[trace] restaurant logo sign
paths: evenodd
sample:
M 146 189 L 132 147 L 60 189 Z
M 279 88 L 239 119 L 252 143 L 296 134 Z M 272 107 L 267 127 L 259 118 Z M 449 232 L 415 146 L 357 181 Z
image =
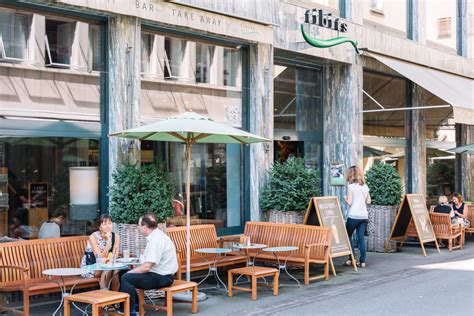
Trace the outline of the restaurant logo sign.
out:
M 361 53 L 357 46 L 358 42 L 348 37 L 337 37 L 330 39 L 325 40 L 313 38 L 309 34 L 305 32 L 304 27 L 305 24 L 314 25 L 321 27 L 327 28 L 333 30 L 344 33 L 348 31 L 348 25 L 342 18 L 338 17 L 332 16 L 332 13 L 319 9 L 309 9 L 305 11 L 305 15 L 304 22 L 301 26 L 301 30 L 303 37 L 307 43 L 315 47 L 322 48 L 327 48 L 345 43 L 350 43 L 355 49 L 357 54 L 361 54 Z
M 305 13 L 305 23 L 316 25 L 341 32 L 347 32 L 348 25 L 341 18 L 332 16 L 332 13 L 326 12 L 320 9 L 314 9 L 310 10 L 308 9 Z

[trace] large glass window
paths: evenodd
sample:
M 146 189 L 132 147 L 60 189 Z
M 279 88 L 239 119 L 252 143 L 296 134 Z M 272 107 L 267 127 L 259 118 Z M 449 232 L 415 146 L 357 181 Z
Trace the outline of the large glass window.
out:
M 0 219 L 0 234 L 16 238 L 32 239 L 37 238 L 40 226 L 50 218 L 55 217 L 60 214 L 66 217 L 66 221 L 61 224 L 61 236 L 87 234 L 91 228 L 91 224 L 71 205 L 70 190 L 70 178 L 72 167 L 92 167 L 91 170 L 95 170 L 98 176 L 99 154 L 99 141 L 95 139 L 48 137 L 5 137 L 0 140 L 0 191 L 4 201 L 0 203 Z M 96 210 L 100 209 L 99 200 L 97 200 Z M 96 185 L 99 177 L 95 177 Z
M 363 130 L 364 138 L 363 159 L 365 172 L 375 163 L 386 163 L 392 165 L 402 177 L 405 184 L 406 141 L 405 136 L 405 120 L 406 110 L 392 110 L 406 108 L 406 81 L 403 79 L 378 73 L 364 72 L 363 88 L 364 92 L 363 102 L 363 107 L 365 112 L 363 116 Z
M 274 69 L 274 148 L 275 160 L 282 162 L 286 160 L 290 155 L 298 157 L 304 157 L 308 166 L 322 168 L 321 158 L 322 154 L 321 150 L 322 114 L 321 87 L 321 74 L 320 70 L 275 64 Z
M 437 44 L 450 48 L 456 49 L 457 31 L 456 33 L 457 25 L 457 1 L 453 0 L 437 0 L 435 5 L 426 4 L 426 37 L 428 41 Z
M 24 14 L 20 14 L 1 9 L 0 12 L 0 59 L 26 60 L 27 56 L 28 16 Z

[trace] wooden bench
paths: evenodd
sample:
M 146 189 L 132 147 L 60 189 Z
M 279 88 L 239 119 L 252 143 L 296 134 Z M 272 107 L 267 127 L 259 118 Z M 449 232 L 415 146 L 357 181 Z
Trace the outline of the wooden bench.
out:
M 474 232 L 474 206 L 469 206 L 465 205 L 465 207 L 467 210 L 467 218 L 470 222 L 470 226 L 469 228 L 465 228 L 465 233 L 473 234 Z
M 247 260 L 246 256 L 234 253 L 218 259 L 215 255 L 198 253 L 194 250 L 201 248 L 217 248 L 222 246 L 222 242 L 218 240 L 215 227 L 214 225 L 194 225 L 190 227 L 191 272 L 197 271 L 208 270 L 211 264 L 212 265 L 219 259 L 215 267 L 222 267 L 240 264 L 245 264 Z M 181 226 L 179 227 L 175 227 L 167 228 L 167 233 L 168 235 L 174 243 L 177 251 L 178 263 L 179 266 L 176 279 L 181 280 L 183 275 L 186 271 L 186 226 Z
M 197 283 L 193 282 L 189 282 L 181 280 L 175 280 L 171 286 L 163 288 L 157 290 L 164 291 L 165 295 L 165 306 L 160 306 L 152 304 L 145 304 L 145 291 L 141 289 L 138 289 L 139 305 L 139 312 L 140 316 L 145 316 L 145 308 L 151 308 L 156 311 L 160 310 L 164 310 L 167 312 L 167 316 L 173 316 L 173 295 L 179 293 L 190 291 L 192 291 L 192 302 L 182 301 L 178 302 L 192 303 L 192 313 L 198 313 L 197 296 Z
M 463 227 L 460 225 L 452 225 L 450 215 L 441 213 L 429 213 L 430 219 L 432 224 L 435 235 L 437 239 L 444 239 L 448 240 L 448 250 L 451 251 L 454 249 L 462 249 L 463 245 Z
M 231 297 L 233 296 L 233 290 L 238 290 L 242 291 L 251 292 L 251 297 L 253 301 L 257 300 L 257 284 L 263 286 L 272 287 L 274 296 L 278 296 L 279 286 L 278 279 L 279 275 L 279 271 L 275 268 L 255 266 L 250 266 L 246 267 L 232 269 L 228 271 L 228 296 Z M 251 277 L 250 288 L 246 288 L 234 285 L 233 278 L 234 274 L 247 276 Z M 273 284 L 257 283 L 257 279 L 266 277 L 268 276 L 273 276 Z
M 77 302 L 92 305 L 92 316 L 98 316 L 103 314 L 114 315 L 120 315 L 117 312 L 104 310 L 104 307 L 108 305 L 112 305 L 120 303 L 124 303 L 124 315 L 130 315 L 130 299 L 129 294 L 120 292 L 104 290 L 95 290 L 66 296 L 64 299 L 64 316 L 71 316 L 70 305 L 73 302 Z
M 330 261 L 329 254 L 331 239 L 331 232 L 329 228 L 317 226 L 294 224 L 287 224 L 263 222 L 246 222 L 244 235 L 250 237 L 251 243 L 265 244 L 269 247 L 290 246 L 297 246 L 299 250 L 286 253 L 277 253 L 278 259 L 282 262 L 286 260 L 288 264 L 304 266 L 304 283 L 307 284 L 312 280 L 322 279 L 329 280 L 329 267 Z M 254 257 L 257 253 L 256 261 L 269 261 L 274 262 L 275 258 L 274 254 L 257 251 L 250 251 L 250 255 Z M 324 264 L 324 273 L 321 275 L 310 277 L 310 264 Z M 229 236 L 221 238 L 224 241 L 231 241 L 233 237 L 238 242 L 238 237 Z
M 51 281 L 42 272 L 47 269 L 62 268 L 76 268 L 80 267 L 80 263 L 86 247 L 88 236 L 78 236 L 76 237 L 70 237 L 43 239 L 13 242 L 0 244 L 0 292 L 8 292 L 19 291 L 23 292 L 23 315 L 29 315 L 29 300 L 30 296 L 49 293 L 60 292 L 58 284 Z M 77 275 L 77 277 L 64 277 L 66 286 L 69 290 L 76 283 L 75 289 L 98 286 L 98 278 L 83 278 Z M 20 310 L 8 308 L 3 305 L 3 296 L 0 300 L 0 312 L 7 311 L 22 313 Z

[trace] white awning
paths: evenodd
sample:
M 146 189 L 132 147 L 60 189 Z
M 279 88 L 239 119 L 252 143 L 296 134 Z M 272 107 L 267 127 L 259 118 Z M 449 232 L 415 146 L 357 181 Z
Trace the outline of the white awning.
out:
M 455 123 L 474 125 L 474 80 L 470 78 L 461 76 L 435 69 L 412 63 L 398 59 L 370 52 L 367 55 L 374 58 L 435 95 L 452 105 Z

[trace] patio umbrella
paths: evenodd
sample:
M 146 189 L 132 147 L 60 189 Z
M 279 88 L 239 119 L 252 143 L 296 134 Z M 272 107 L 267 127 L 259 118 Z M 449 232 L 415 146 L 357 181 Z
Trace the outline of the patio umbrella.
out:
M 472 155 L 474 155 L 474 144 L 467 144 L 469 145 L 465 145 L 450 149 L 447 150 L 447 151 L 461 154 L 466 153 Z
M 215 143 L 238 144 L 248 144 L 269 141 L 268 139 L 234 128 L 225 124 L 216 122 L 209 118 L 198 114 L 194 112 L 187 112 L 179 115 L 174 116 L 162 121 L 123 131 L 110 134 L 112 136 L 142 140 L 177 142 L 181 142 L 186 143 L 186 223 L 187 228 L 186 239 L 187 254 L 186 263 L 186 280 L 190 281 L 190 159 L 191 145 L 197 143 Z

